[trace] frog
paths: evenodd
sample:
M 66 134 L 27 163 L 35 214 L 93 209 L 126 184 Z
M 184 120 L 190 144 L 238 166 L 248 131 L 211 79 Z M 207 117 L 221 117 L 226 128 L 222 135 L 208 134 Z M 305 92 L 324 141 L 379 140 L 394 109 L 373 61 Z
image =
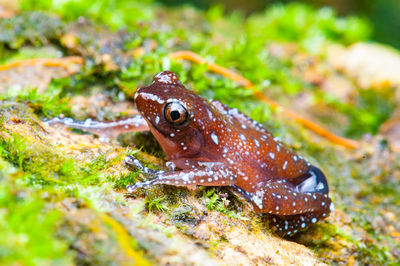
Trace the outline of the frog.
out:
M 127 187 L 128 192 L 132 192 L 139 188 L 159 184 L 177 186 L 222 186 L 231 187 L 245 197 L 253 206 L 255 213 L 264 213 L 272 216 L 271 225 L 282 235 L 291 235 L 327 217 L 334 209 L 334 205 L 329 196 L 329 189 L 326 177 L 319 168 L 311 164 L 303 157 L 286 146 L 259 123 L 238 111 L 216 100 L 208 101 L 185 87 L 174 72 L 164 71 L 155 76 L 150 85 L 139 88 L 134 97 L 137 108 L 166 155 L 169 171 L 156 171 L 144 168 L 136 158 L 126 157 L 126 164 L 142 169 L 151 179 L 145 182 L 138 182 Z
M 134 100 L 140 115 L 123 121 L 105 123 L 88 120 L 82 123 L 78 123 L 66 118 L 51 121 L 88 131 L 97 134 L 101 133 L 107 136 L 115 136 L 122 132 L 150 130 L 166 155 L 167 171 L 150 169 L 143 166 L 139 160 L 130 155 L 125 158 L 126 165 L 139 169 L 150 180 L 143 182 L 137 182 L 126 187 L 129 194 L 138 189 L 156 185 L 183 186 L 192 188 L 199 186 L 228 187 L 242 195 L 251 205 L 256 214 L 264 214 L 268 216 L 270 226 L 281 236 L 291 236 L 315 223 L 328 217 L 334 210 L 334 204 L 329 196 L 329 188 L 326 176 L 320 169 L 282 143 L 258 122 L 252 119 L 235 108 L 231 108 L 217 100 L 208 100 L 185 87 L 174 72 L 164 71 L 154 76 L 150 86 L 144 86 L 137 89 Z

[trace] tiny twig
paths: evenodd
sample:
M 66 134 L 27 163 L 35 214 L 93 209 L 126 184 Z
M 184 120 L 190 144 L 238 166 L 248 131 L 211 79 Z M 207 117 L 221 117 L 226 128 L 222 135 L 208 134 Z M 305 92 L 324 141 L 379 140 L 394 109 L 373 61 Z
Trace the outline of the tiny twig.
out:
M 85 60 L 81 57 L 77 56 L 68 56 L 70 57 L 56 58 L 37 58 L 24 60 L 8 63 L 9 64 L 0 65 L 0 71 L 4 71 L 9 70 L 13 68 L 20 67 L 32 66 L 37 65 L 43 65 L 49 67 L 65 67 L 70 64 L 83 64 Z

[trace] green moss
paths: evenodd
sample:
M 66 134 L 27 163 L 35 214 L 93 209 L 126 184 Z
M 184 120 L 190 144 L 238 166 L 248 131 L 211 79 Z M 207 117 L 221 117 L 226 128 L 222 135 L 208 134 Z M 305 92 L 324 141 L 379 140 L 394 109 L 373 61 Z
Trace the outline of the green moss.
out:
M 109 209 L 104 207 L 110 204 L 103 198 L 110 193 L 111 187 L 105 184 L 106 179 L 104 172 L 108 166 L 121 158 L 118 156 L 110 159 L 104 154 L 87 163 L 77 161 L 65 155 L 45 141 L 40 142 L 45 135 L 44 131 L 37 125 L 35 117 L 29 109 L 10 103 L 11 107 L 1 109 L 0 120 L 2 124 L 0 128 L 1 139 L 0 144 L 0 229 L 4 237 L 0 244 L 0 264 L 21 264 L 26 265 L 51 264 L 70 265 L 74 263 L 100 262 L 131 261 L 136 253 L 136 247 L 132 245 L 134 241 L 117 222 L 109 219 L 104 221 L 97 219 L 97 225 L 93 223 L 88 227 L 73 226 L 69 223 L 80 223 L 79 212 L 85 212 L 83 221 L 87 221 L 88 217 L 94 217 Z M 26 131 L 13 131 L 11 126 L 18 116 L 18 123 L 25 124 Z M 114 197 L 114 201 L 122 205 L 124 200 Z M 77 255 L 81 251 L 85 249 L 85 256 Z M 79 238 L 86 243 L 82 247 Z M 111 224 L 112 229 L 107 229 L 107 224 Z M 68 205 L 67 211 L 63 208 L 64 204 Z M 81 228 L 79 232 L 73 231 L 77 228 Z M 101 231 L 102 237 L 96 236 Z M 76 209 L 69 214 L 71 208 Z
M 24 88 L 20 90 L 16 90 L 15 88 L 9 88 L 4 94 L 0 95 L 0 100 L 11 101 L 22 103 L 32 108 L 36 114 L 43 115 L 46 117 L 54 117 L 63 114 L 68 116 L 71 112 L 71 108 L 68 104 L 68 100 L 62 92 L 63 92 L 61 88 L 55 86 L 51 86 L 46 89 L 46 91 L 38 93 L 37 89 Z
M 127 175 L 123 175 L 116 178 L 117 179 L 113 178 L 112 180 L 114 183 L 114 187 L 117 188 L 125 189 L 127 187 L 125 186 L 131 185 L 139 181 L 138 180 L 138 179 L 140 172 L 136 172 L 132 171 Z
M 284 41 L 290 41 L 299 43 L 310 52 L 317 52 L 326 41 L 332 41 L 345 44 L 350 44 L 359 41 L 368 40 L 371 34 L 371 27 L 366 21 L 356 17 L 339 18 L 333 9 L 326 7 L 318 10 L 303 4 L 294 3 L 286 5 L 277 5 L 272 8 L 266 10 L 264 15 L 255 16 L 249 20 L 249 32 L 264 39 Z
M 93 2 L 69 0 L 70 1 L 54 1 L 40 0 L 36 1 L 22 0 L 20 3 L 20 10 L 43 10 L 55 12 L 62 16 L 65 20 L 75 20 L 82 16 L 89 17 L 97 22 L 106 24 L 116 29 L 135 23 L 136 21 L 145 19 L 148 20 L 154 19 L 155 14 L 150 5 L 148 5 L 154 1 L 148 0 L 138 2 L 126 0 L 117 1 L 97 0 L 94 4 Z M 113 9 L 113 13 L 109 11 Z
M 221 197 L 221 193 L 216 192 L 215 188 L 207 189 L 207 188 L 203 190 L 203 194 L 202 199 L 206 206 L 208 210 L 214 210 L 223 213 L 229 217 L 237 219 L 246 220 L 248 219 L 244 217 L 235 209 L 235 208 L 234 204 L 237 200 L 233 198 L 233 196 L 228 194 L 224 195 L 226 197 Z M 227 197 L 230 196 L 232 197 Z
M 216 8 L 209 11 L 205 18 L 208 22 L 209 28 L 194 27 L 194 32 L 192 23 L 182 24 L 167 30 L 152 27 L 147 21 L 156 19 L 154 14 L 163 10 L 149 2 L 139 4 L 131 1 L 118 1 L 118 3 L 98 0 L 95 4 L 84 1 L 63 1 L 63 3 L 42 1 L 21 1 L 22 10 L 43 9 L 56 12 L 66 19 L 76 19 L 81 15 L 115 28 L 127 27 L 136 32 L 135 36 L 126 43 L 126 48 L 133 48 L 144 45 L 151 40 L 157 43 L 156 49 L 133 61 L 127 69 L 121 72 L 111 73 L 91 66 L 72 79 L 66 79 L 66 83 L 61 85 L 61 89 L 77 91 L 81 88 L 87 88 L 95 84 L 108 87 L 118 87 L 129 95 L 133 95 L 135 88 L 150 81 L 154 74 L 166 68 L 178 73 L 184 83 L 188 84 L 203 96 L 219 100 L 243 111 L 262 123 L 270 119 L 271 114 L 265 106 L 253 98 L 251 92 L 220 76 L 207 74 L 205 66 L 194 65 L 189 69 L 183 67 L 180 62 L 173 62 L 165 56 L 171 51 L 165 44 L 175 45 L 178 50 L 180 47 L 213 56 L 209 59 L 225 66 L 234 67 L 261 88 L 268 86 L 268 92 L 279 98 L 286 94 L 294 95 L 311 86 L 291 75 L 291 65 L 271 58 L 265 45 L 272 41 L 290 41 L 300 43 L 309 50 L 318 51 L 321 46 L 329 42 L 348 44 L 367 39 L 370 33 L 368 23 L 361 19 L 353 17 L 345 18 L 338 17 L 332 9 L 328 8 L 318 10 L 306 5 L 294 4 L 274 6 L 263 13 L 252 16 L 247 20 L 238 15 L 224 16 L 220 9 Z M 354 129 L 361 127 L 369 131 L 382 121 L 386 115 L 373 121 L 364 113 L 365 119 L 354 119 L 347 132 L 348 136 L 355 136 Z M 180 17 L 184 10 L 177 9 L 167 13 L 163 19 L 167 23 L 176 23 L 176 17 Z M 220 31 L 229 31 L 230 27 L 234 27 L 235 33 L 231 38 L 227 38 L 222 46 L 212 40 L 221 38 Z M 197 11 L 193 11 L 196 15 L 195 20 L 205 16 Z M 355 113 L 350 106 L 346 113 Z M 222 29 L 220 20 L 227 21 Z M 113 12 L 107 11 L 113 8 Z
M 351 137 L 356 139 L 367 133 L 375 135 L 378 131 L 381 124 L 390 118 L 396 105 L 394 99 L 394 90 L 387 88 L 378 91 L 374 89 L 362 89 L 358 91 L 358 95 L 355 97 L 354 102 L 346 103 L 336 98 L 328 93 L 323 93 L 319 92 L 315 94 L 318 100 L 333 107 L 339 112 L 344 113 L 349 120 L 348 125 L 343 130 L 343 132 L 346 136 Z
M 0 53 L 0 63 L 3 64 L 29 59 L 40 58 L 56 58 L 60 56 L 60 51 L 55 48 L 56 47 L 51 46 L 37 47 L 27 46 L 23 46 L 17 50 L 13 50 L 3 49 L 3 53 Z
M 48 147 L 44 145 L 32 143 L 31 139 L 21 136 L 15 135 L 13 136 L 1 141 L 0 144 L 3 148 L 1 155 L 5 159 L 19 167 L 29 174 L 27 177 L 29 181 L 28 182 L 32 184 L 58 184 L 68 182 L 79 179 L 79 171 L 74 160 L 70 159 L 55 151 L 52 147 Z
M 128 141 L 122 142 L 127 145 L 131 145 L 133 144 L 137 147 L 139 147 L 141 151 L 156 157 L 160 158 L 164 158 L 166 156 L 165 155 L 156 139 L 154 137 L 150 132 L 139 132 L 135 134 L 134 134 L 132 138 L 128 139 L 131 141 L 127 142 Z
M 147 205 L 147 207 L 150 212 L 154 210 L 160 211 L 163 212 L 167 211 L 169 209 L 165 203 L 166 197 L 166 196 L 159 197 L 155 198 L 152 198 L 148 196 L 148 198 L 147 196 L 145 202 Z
M 36 122 L 37 118 L 32 114 L 30 109 L 21 105 L 11 104 L 11 107 L 0 109 L 0 133 L 2 137 L 0 140 L 1 150 L 0 156 L 17 166 L 27 173 L 27 182 L 31 184 L 39 185 L 67 185 L 71 183 L 92 184 L 97 184 L 102 177 L 102 170 L 106 169 L 110 164 L 122 158 L 118 157 L 111 160 L 106 159 L 106 154 L 101 155 L 88 163 L 79 162 L 59 151 L 53 146 L 47 143 L 35 140 L 37 136 L 40 139 L 41 134 L 44 134 L 44 129 Z M 14 132 L 4 127 L 4 123 L 12 124 L 13 119 L 17 118 L 22 123 L 27 123 L 31 126 L 24 128 L 28 131 L 24 133 L 18 131 Z
M 41 46 L 57 39 L 62 33 L 64 28 L 62 23 L 58 18 L 44 14 L 41 12 L 28 12 L 17 16 L 0 20 L 0 49 L 4 49 L 4 46 L 13 49 L 17 49 L 21 47 L 25 44 L 30 44 L 36 46 Z
M 368 216 L 361 215 L 357 216 L 354 216 L 354 221 L 367 231 L 372 238 L 375 238 L 376 242 L 371 239 L 368 241 L 354 241 L 354 242 L 359 250 L 358 259 L 362 260 L 366 258 L 372 262 L 370 263 L 379 264 L 384 264 L 389 261 L 395 261 L 393 256 L 391 253 L 390 247 L 386 245 L 383 245 L 379 242 L 384 241 L 387 243 L 388 240 L 390 240 L 379 232 L 376 232 L 374 228 L 369 220 Z
M 0 241 L 0 264 L 7 265 L 17 264 L 30 265 L 47 264 L 70 265 L 74 257 L 74 253 L 68 250 L 68 243 L 55 237 L 56 228 L 61 215 L 59 211 L 47 207 L 44 198 L 46 193 L 39 191 L 34 191 L 21 184 L 19 180 L 24 174 L 0 158 L 0 230 L 2 234 Z

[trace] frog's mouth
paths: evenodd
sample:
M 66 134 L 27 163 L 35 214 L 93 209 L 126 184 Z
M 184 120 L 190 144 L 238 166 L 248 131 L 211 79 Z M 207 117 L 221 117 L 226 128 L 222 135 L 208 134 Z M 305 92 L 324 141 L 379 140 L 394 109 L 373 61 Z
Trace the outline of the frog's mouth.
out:
M 186 133 L 182 136 L 188 140 L 185 141 L 186 145 L 184 150 L 180 140 L 172 138 L 169 133 L 164 132 L 159 130 L 146 119 L 148 123 L 150 130 L 160 145 L 166 155 L 166 160 L 173 160 L 178 159 L 183 157 L 188 158 L 197 156 L 200 152 L 203 146 L 204 141 L 202 136 L 200 132 L 192 128 L 186 129 Z

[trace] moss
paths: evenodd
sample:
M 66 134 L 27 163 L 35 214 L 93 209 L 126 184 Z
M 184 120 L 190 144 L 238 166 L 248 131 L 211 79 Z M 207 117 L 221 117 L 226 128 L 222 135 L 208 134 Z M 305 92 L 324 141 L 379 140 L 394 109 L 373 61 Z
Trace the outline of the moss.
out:
M 67 185 L 71 183 L 92 184 L 97 184 L 101 176 L 101 172 L 121 157 L 117 157 L 113 159 L 106 159 L 106 154 L 101 154 L 96 158 L 86 163 L 79 162 L 63 153 L 47 142 L 45 143 L 42 138 L 48 138 L 45 136 L 45 129 L 38 123 L 36 118 L 30 109 L 22 105 L 11 103 L 10 107 L 1 109 L 0 114 L 0 135 L 2 136 L 0 144 L 2 145 L 1 156 L 18 167 L 29 173 L 27 181 L 33 185 Z
M 73 159 L 67 157 L 51 147 L 43 144 L 34 139 L 29 136 L 30 132 L 23 132 L 31 129 L 33 134 L 39 135 L 43 130 L 36 120 L 27 108 L 21 105 L 14 105 L 11 107 L 1 109 L 0 120 L 2 122 L 0 134 L 2 135 L 1 144 L 3 148 L 1 156 L 30 174 L 29 177 L 29 182 L 33 184 L 47 184 L 51 183 L 55 184 L 75 180 L 79 174 L 79 170 L 76 165 Z M 15 132 L 9 129 L 15 122 L 18 123 L 28 123 L 31 127 L 27 127 Z
M 2 233 L 2 238 L 0 241 L 0 263 L 5 265 L 16 264 L 32 265 L 43 264 L 49 264 L 70 265 L 75 257 L 74 252 L 68 251 L 68 242 L 55 237 L 55 234 L 58 222 L 61 217 L 61 213 L 57 210 L 52 208 L 48 208 L 47 204 L 45 200 L 46 192 L 33 190 L 20 183 L 20 179 L 26 175 L 2 159 L 0 159 L 0 217 L 1 215 L 0 229 Z M 1 145 L 0 150 L 5 149 Z
M 153 156 L 160 158 L 165 158 L 165 155 L 156 139 L 154 137 L 150 132 L 139 132 L 135 134 L 134 133 L 133 137 L 125 140 L 121 143 L 126 143 L 126 145 L 130 145 L 134 144 L 135 146 L 140 148 L 140 150 Z
M 84 1 L 64 1 L 62 2 L 41 0 L 32 2 L 32 1 L 24 1 L 20 1 L 20 10 L 42 10 L 51 11 L 60 14 L 65 20 L 75 20 L 82 16 L 89 17 L 98 23 L 104 23 L 116 29 L 135 23 L 138 19 L 141 20 L 145 19 L 148 20 L 154 19 L 155 15 L 154 11 L 151 9 L 151 5 L 149 5 L 152 1 L 147 0 L 140 3 L 125 0 L 113 2 L 102 0 L 98 0 L 95 5 Z M 113 13 L 108 11 L 113 10 Z
M 326 40 L 333 41 L 340 43 L 349 44 L 362 40 L 367 40 L 371 34 L 371 26 L 365 21 L 357 17 L 339 18 L 333 9 L 326 7 L 318 10 L 306 5 L 295 3 L 285 5 L 277 5 L 272 8 L 266 10 L 264 15 L 260 16 L 255 16 L 251 19 L 249 24 L 250 30 L 256 33 L 260 31 L 263 35 L 262 38 L 265 39 L 287 41 L 293 41 L 299 43 L 310 52 L 318 51 Z
M 0 100 L 9 101 L 13 101 L 17 102 L 22 103 L 30 107 L 34 110 L 36 114 L 41 115 L 45 117 L 53 117 L 57 116 L 61 114 L 68 115 L 71 113 L 71 108 L 68 104 L 68 99 L 63 94 L 61 89 L 54 86 L 50 86 L 46 91 L 40 93 L 35 89 L 31 89 L 27 88 L 19 91 L 12 88 L 8 89 L 5 93 L 0 96 Z
M 3 49 L 3 52 L 5 52 L 0 55 L 0 62 L 3 64 L 10 63 L 23 60 L 37 58 L 55 58 L 59 57 L 61 51 L 60 51 L 54 46 L 47 46 L 37 47 L 27 46 L 23 46 L 16 50 Z
M 166 198 L 166 196 L 161 196 L 163 197 L 154 198 L 146 197 L 146 199 L 145 201 L 147 205 L 147 207 L 150 212 L 153 210 L 164 212 L 168 210 L 168 208 L 164 202 Z
M 40 46 L 49 43 L 54 40 L 57 40 L 63 31 L 63 24 L 57 17 L 47 15 L 41 12 L 29 12 L 10 18 L 0 20 L 0 47 L 5 46 L 12 49 L 17 49 L 26 44 L 31 44 L 35 46 Z
M 138 182 L 139 177 L 138 179 L 140 173 L 138 172 L 131 171 L 128 175 L 123 175 L 113 179 L 115 189 L 116 188 L 118 188 L 125 189 L 126 187 L 127 186 L 135 183 Z
M 243 217 L 237 209 L 235 205 L 240 204 L 240 202 L 236 199 L 234 195 L 228 191 L 224 192 L 216 192 L 215 188 L 207 189 L 207 188 L 203 190 L 203 194 L 202 199 L 206 207 L 210 210 L 214 210 L 222 213 L 226 215 L 231 218 L 239 219 L 243 220 L 247 220 L 247 218 Z
M 101 211 L 106 201 L 101 198 L 107 193 L 107 186 L 99 186 L 100 179 L 105 180 L 104 171 L 122 157 L 120 155 L 110 159 L 103 153 L 94 159 L 87 162 L 80 162 L 64 154 L 45 141 L 47 132 L 37 123 L 36 118 L 28 108 L 10 103 L 8 108 L 3 108 L 0 116 L 2 141 L 0 145 L 1 164 L 0 171 L 0 207 L 2 219 L 1 228 L 6 237 L 7 241 L 0 242 L 0 261 L 5 264 L 20 263 L 31 265 L 46 263 L 68 265 L 74 262 L 83 263 L 103 263 L 107 261 L 140 261 L 147 264 L 147 261 L 139 251 L 134 239 L 130 237 L 124 228 L 113 219 L 105 216 Z M 80 211 L 86 212 L 86 217 L 92 217 L 99 223 L 97 230 L 92 222 L 89 227 L 84 227 L 78 232 L 74 231 L 74 226 L 63 228 L 70 223 L 76 223 L 79 211 L 68 212 L 72 208 L 77 208 L 79 204 Z M 83 247 L 77 239 L 80 234 L 88 236 L 82 241 L 88 241 Z M 76 198 L 78 203 L 71 204 L 67 202 L 69 197 Z M 14 164 L 16 168 L 5 162 L 2 158 Z M 95 216 L 103 217 L 104 221 L 96 219 Z M 69 205 L 67 211 L 60 206 Z M 107 229 L 107 225 L 111 226 L 111 230 Z M 98 238 L 99 231 L 103 235 Z M 82 257 L 81 252 L 87 254 Z
M 321 99 L 317 99 L 332 106 L 338 111 L 345 114 L 349 121 L 348 125 L 344 129 L 344 134 L 355 139 L 359 138 L 364 134 L 369 133 L 374 135 L 378 133 L 379 128 L 381 124 L 391 117 L 395 107 L 394 96 L 394 90 L 390 88 L 386 88 L 378 91 L 373 89 L 364 90 L 366 89 L 359 90 L 354 102 L 345 103 L 338 99 L 328 93 L 322 94 L 319 92 L 315 96 Z

